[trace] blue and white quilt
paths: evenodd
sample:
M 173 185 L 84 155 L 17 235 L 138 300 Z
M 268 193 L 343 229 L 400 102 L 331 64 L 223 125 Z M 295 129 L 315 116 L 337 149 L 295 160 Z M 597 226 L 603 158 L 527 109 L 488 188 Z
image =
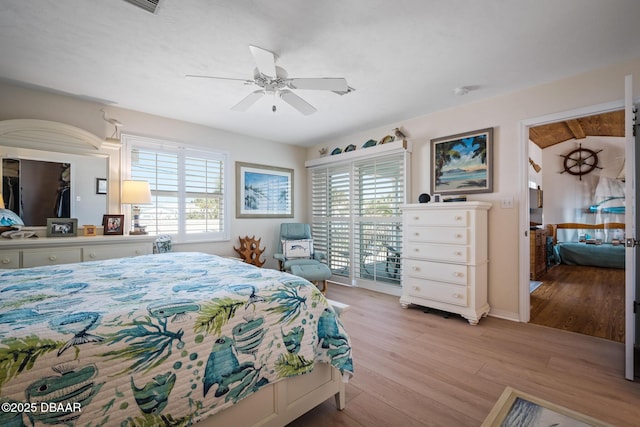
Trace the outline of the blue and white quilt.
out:
M 341 371 L 346 380 L 353 372 L 350 341 L 339 318 L 316 287 L 301 278 L 274 270 L 258 268 L 238 261 L 201 253 L 174 252 L 120 259 L 14 270 L 0 270 L 0 403 L 0 425 L 136 426 L 187 425 L 230 406 L 264 386 L 284 378 L 310 372 L 318 362 L 330 363 Z

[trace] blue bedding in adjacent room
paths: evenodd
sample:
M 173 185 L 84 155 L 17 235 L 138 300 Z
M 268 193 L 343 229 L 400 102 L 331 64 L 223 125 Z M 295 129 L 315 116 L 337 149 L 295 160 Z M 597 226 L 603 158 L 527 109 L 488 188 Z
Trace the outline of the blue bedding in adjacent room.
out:
M 301 278 L 274 270 L 259 268 L 233 260 L 206 254 L 174 252 L 130 258 L 13 270 L 0 270 L 0 401 L 23 405 L 19 411 L 0 413 L 0 425 L 32 425 L 55 424 L 91 426 L 108 425 L 186 425 L 226 408 L 268 384 L 311 371 L 318 362 L 328 363 L 338 368 L 347 379 L 353 371 L 350 341 L 336 313 L 316 287 Z M 41 401 L 62 404 L 52 411 L 42 410 Z
M 599 245 L 576 242 L 563 242 L 554 245 L 554 253 L 557 261 L 563 264 L 603 267 L 610 268 L 625 268 L 625 249 L 624 245 L 615 245 L 604 243 Z

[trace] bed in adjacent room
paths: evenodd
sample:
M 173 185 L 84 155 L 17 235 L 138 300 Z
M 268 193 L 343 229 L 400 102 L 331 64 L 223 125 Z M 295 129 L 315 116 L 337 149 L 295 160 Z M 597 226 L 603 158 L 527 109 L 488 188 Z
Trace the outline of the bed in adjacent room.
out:
M 20 410 L 0 412 L 0 424 L 31 425 L 55 424 L 80 425 L 185 425 L 202 420 L 204 425 L 283 425 L 334 395 L 340 410 L 344 405 L 344 383 L 353 373 L 350 341 L 336 312 L 314 285 L 296 276 L 274 270 L 262 269 L 234 260 L 201 253 L 172 253 L 111 260 L 0 271 L 0 400 Z
M 601 267 L 625 269 L 625 247 L 621 239 L 613 236 L 623 236 L 625 223 L 584 224 L 575 223 L 547 224 L 547 235 L 553 239 L 553 251 L 556 262 L 563 264 Z M 559 235 L 562 230 L 569 230 L 577 232 L 580 237 L 574 240 L 564 241 Z M 603 239 L 594 238 L 595 233 L 602 233 Z

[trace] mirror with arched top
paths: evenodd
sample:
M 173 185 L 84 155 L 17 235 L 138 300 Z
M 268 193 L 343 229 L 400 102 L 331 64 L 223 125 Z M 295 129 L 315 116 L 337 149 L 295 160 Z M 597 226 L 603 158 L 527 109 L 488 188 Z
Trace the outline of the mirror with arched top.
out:
M 46 226 L 47 218 L 64 217 L 77 218 L 79 226 L 87 224 L 100 225 L 104 214 L 119 213 L 119 141 L 105 141 L 82 129 L 62 123 L 32 119 L 13 119 L 0 121 L 0 166 L 3 183 L 2 195 L 6 204 L 10 204 L 12 210 L 21 216 L 26 226 Z M 96 184 L 98 179 L 108 181 L 107 194 L 98 190 Z

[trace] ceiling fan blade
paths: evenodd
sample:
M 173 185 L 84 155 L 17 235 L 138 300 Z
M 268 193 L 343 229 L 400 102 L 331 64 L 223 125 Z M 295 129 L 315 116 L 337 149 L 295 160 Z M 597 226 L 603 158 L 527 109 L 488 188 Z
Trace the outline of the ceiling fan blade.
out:
M 258 90 L 253 92 L 247 96 L 237 104 L 230 109 L 236 111 L 245 112 L 262 97 L 266 93 L 262 90 Z
M 276 71 L 275 60 L 276 59 L 274 53 L 256 46 L 250 45 L 249 47 L 252 55 L 254 58 L 257 68 L 259 72 L 270 77 L 277 77 Z
M 323 90 L 335 91 L 340 92 L 344 92 L 348 90 L 348 85 L 346 79 L 342 78 L 292 78 L 287 81 L 287 86 L 293 89 Z
M 215 76 L 197 75 L 191 75 L 189 74 L 184 77 L 191 78 L 200 78 L 213 79 L 224 80 L 241 81 L 245 83 L 246 84 L 252 84 L 255 82 L 252 80 L 236 78 L 219 77 Z
M 280 91 L 280 98 L 304 115 L 308 115 L 312 114 L 317 111 L 314 107 L 298 96 L 292 92 L 286 89 Z

